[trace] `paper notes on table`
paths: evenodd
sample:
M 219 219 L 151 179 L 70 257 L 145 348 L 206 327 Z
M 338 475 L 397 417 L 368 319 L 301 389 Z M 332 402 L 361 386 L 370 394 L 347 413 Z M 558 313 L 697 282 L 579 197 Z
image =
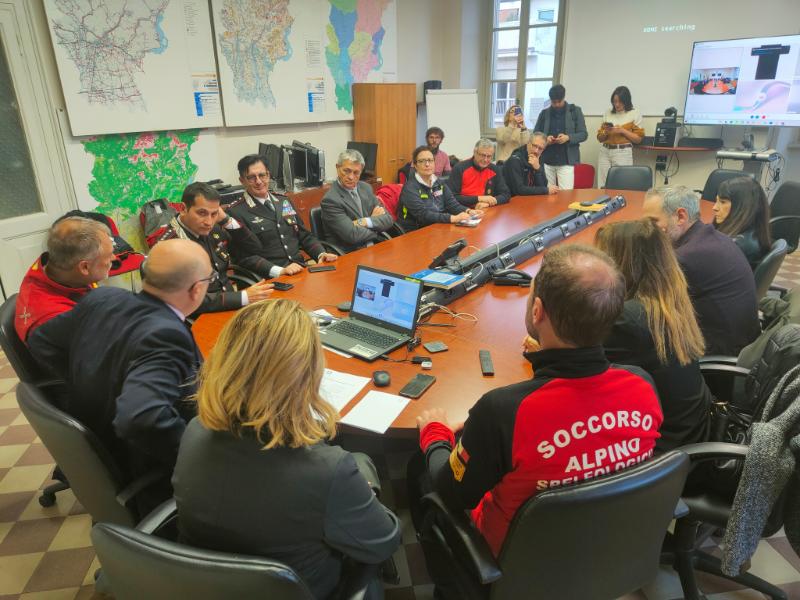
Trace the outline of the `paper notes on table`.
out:
M 409 399 L 397 395 L 371 390 L 366 394 L 362 400 L 343 417 L 340 422 L 357 428 L 383 434 L 408 404 Z
M 322 397 L 339 411 L 351 401 L 363 388 L 370 380 L 368 377 L 363 377 L 331 370 L 326 368 L 320 385 L 320 393 Z

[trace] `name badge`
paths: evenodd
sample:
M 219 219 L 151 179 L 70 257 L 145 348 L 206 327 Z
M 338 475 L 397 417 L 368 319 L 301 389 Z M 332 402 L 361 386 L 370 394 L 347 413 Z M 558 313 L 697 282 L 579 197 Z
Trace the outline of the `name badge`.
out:
M 443 190 L 441 188 L 433 191 L 434 198 L 442 195 L 443 194 Z

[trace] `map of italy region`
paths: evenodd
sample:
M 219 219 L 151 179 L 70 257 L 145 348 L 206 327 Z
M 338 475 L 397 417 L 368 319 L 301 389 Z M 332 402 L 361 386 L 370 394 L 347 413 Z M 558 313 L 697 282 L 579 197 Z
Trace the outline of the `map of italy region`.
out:
M 61 46 L 78 71 L 80 83 L 80 94 L 85 96 L 89 103 L 111 106 L 126 105 L 131 108 L 147 110 L 136 78 L 144 72 L 143 63 L 147 53 L 161 54 L 168 48 L 168 41 L 161 28 L 164 12 L 170 0 L 55 0 L 53 5 L 62 14 L 51 21 L 55 44 Z
M 289 0 L 224 0 L 220 13 L 222 30 L 218 35 L 220 49 L 233 75 L 233 85 L 240 100 L 252 104 L 259 102 L 267 108 L 276 106 L 276 102 L 270 83 L 270 77 L 278 60 L 290 60 L 292 52 L 288 39 L 294 19 L 289 12 Z
M 364 82 L 371 71 L 380 69 L 383 64 L 381 49 L 385 31 L 381 23 L 382 14 L 392 0 L 330 0 L 331 10 L 327 32 L 326 61 L 334 79 L 337 108 L 353 112 L 351 88 L 352 83 Z

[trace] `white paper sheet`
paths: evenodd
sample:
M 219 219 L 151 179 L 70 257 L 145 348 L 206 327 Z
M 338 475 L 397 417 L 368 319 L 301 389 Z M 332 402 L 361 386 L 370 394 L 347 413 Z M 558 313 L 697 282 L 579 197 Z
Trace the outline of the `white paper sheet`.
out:
M 355 427 L 383 434 L 406 406 L 410 400 L 397 395 L 370 390 L 359 403 L 344 416 L 340 422 Z
M 324 399 L 334 406 L 339 411 L 351 401 L 363 388 L 369 382 L 369 378 L 336 371 L 326 368 L 320 385 L 320 393 Z

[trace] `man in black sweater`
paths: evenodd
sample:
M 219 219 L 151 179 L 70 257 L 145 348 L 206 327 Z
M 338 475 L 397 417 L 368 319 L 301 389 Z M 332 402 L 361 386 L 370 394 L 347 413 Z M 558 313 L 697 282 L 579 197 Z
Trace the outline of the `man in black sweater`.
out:
M 695 192 L 683 186 L 653 190 L 647 192 L 643 208 L 644 216 L 653 218 L 672 239 L 678 260 L 686 277 L 690 295 L 706 345 L 706 353 L 737 356 L 741 349 L 753 341 L 760 333 L 755 283 L 752 271 L 745 257 L 731 238 L 716 230 L 712 225 L 701 222 L 699 200 Z
M 541 132 L 534 132 L 527 144 L 516 149 L 508 160 L 503 164 L 503 173 L 507 184 L 512 196 L 523 195 L 532 195 L 555 194 L 560 190 L 557 186 L 548 184 L 540 158 L 547 145 L 546 136 Z

